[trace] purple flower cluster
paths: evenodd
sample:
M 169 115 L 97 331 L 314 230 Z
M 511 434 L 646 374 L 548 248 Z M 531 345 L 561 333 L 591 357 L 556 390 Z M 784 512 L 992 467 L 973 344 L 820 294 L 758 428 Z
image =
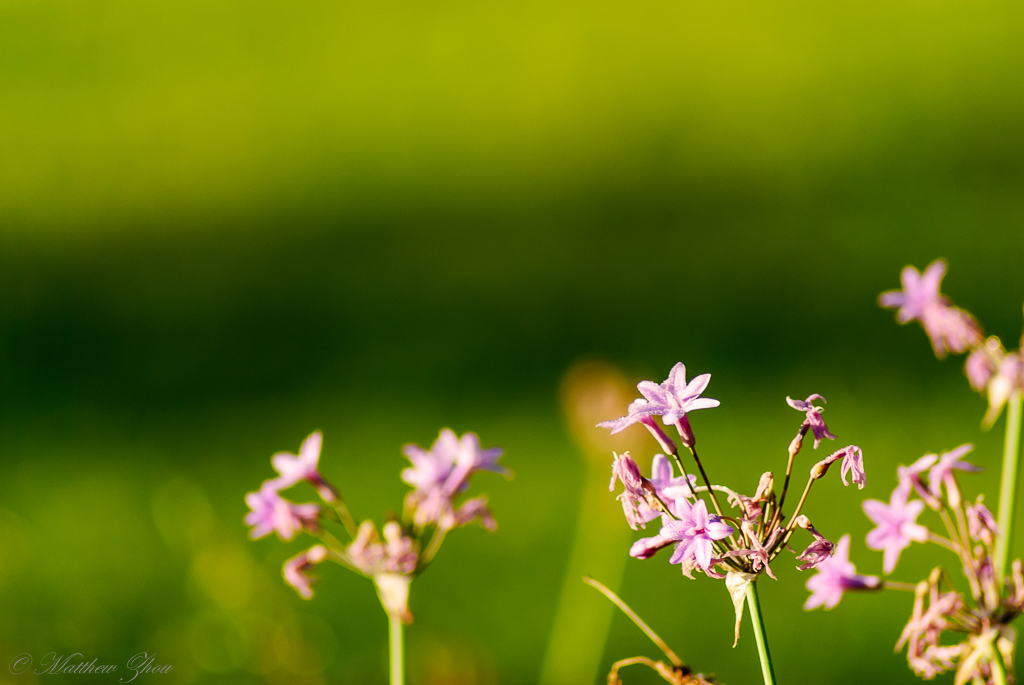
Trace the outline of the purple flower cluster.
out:
M 403 447 L 403 452 L 413 465 L 401 472 L 402 480 L 415 488 L 406 498 L 406 505 L 412 512 L 412 518 L 417 526 L 436 525 L 446 530 L 479 519 L 484 527 L 494 530 L 497 526 L 487 507 L 485 498 L 470 500 L 460 508 L 456 508 L 453 499 L 467 488 L 469 476 L 478 471 L 492 471 L 511 478 L 511 471 L 496 463 L 503 453 L 501 448 L 482 449 L 475 433 L 468 433 L 459 438 L 451 429 L 443 429 L 429 451 L 411 443 Z
M 946 270 L 946 262 L 937 259 L 921 274 L 913 266 L 906 266 L 901 275 L 903 290 L 882 293 L 879 298 L 880 306 L 898 309 L 897 320 L 901 323 L 918 320 L 929 336 L 936 355 L 941 358 L 949 352 L 956 354 L 969 352 L 965 364 L 964 371 L 972 388 L 988 397 L 989 407 L 984 419 L 984 425 L 990 426 L 996 421 L 1009 397 L 1024 390 L 1024 356 L 1020 350 L 1007 351 L 1000 340 L 993 336 L 985 340 L 982 330 L 973 316 L 967 312 L 954 306 L 939 291 L 941 282 Z
M 917 320 L 929 336 L 936 355 L 943 358 L 948 351 L 959 354 L 979 344 L 982 339 L 982 333 L 975 319 L 968 313 L 951 305 L 948 299 L 940 295 L 940 286 L 948 265 L 943 260 L 935 260 L 922 274 L 909 265 L 901 273 L 902 290 L 882 293 L 878 299 L 882 307 L 898 309 L 897 320 L 902 324 Z
M 1007 665 L 1012 655 L 1009 624 L 1024 611 L 1024 577 L 1020 560 L 1014 562 L 1013 584 L 997 578 L 992 560 L 1000 529 L 980 496 L 973 502 L 964 502 L 956 474 L 981 470 L 963 458 L 974 446 L 966 444 L 940 454 L 928 454 L 908 466 L 898 467 L 898 482 L 887 503 L 876 500 L 865 500 L 862 508 L 876 526 L 867 534 L 867 547 L 883 552 L 883 570 L 886 575 L 894 572 L 902 552 L 914 542 L 934 542 L 957 555 L 970 590 L 969 597 L 953 587 L 947 573 L 938 566 L 925 581 L 914 584 L 883 582 L 876 577 L 859 577 L 848 559 L 848 536 L 843 537 L 833 557 L 818 565 L 818 574 L 806 583 L 812 594 L 804 607 L 835 606 L 846 590 L 875 590 L 884 587 L 914 591 L 916 596 L 913 612 L 896 645 L 897 651 L 906 648 L 909 667 L 922 678 L 929 679 L 956 668 L 956 682 L 993 683 L 995 651 Z M 939 514 L 945 535 L 937 533 L 917 521 L 928 508 Z M 957 644 L 951 644 L 947 636 L 957 635 Z
M 322 441 L 320 432 L 313 433 L 302 444 L 298 454 L 278 453 L 270 459 L 279 476 L 264 482 L 258 491 L 245 494 L 250 511 L 244 519 L 254 540 L 276 532 L 281 540 L 289 541 L 302 532 L 320 538 L 320 542 L 285 562 L 282 576 L 306 600 L 313 596 L 311 571 L 318 565 L 330 559 L 373 580 L 386 613 L 407 623 L 413 619 L 408 607 L 409 586 L 413 578 L 433 559 L 449 530 L 477 521 L 489 531 L 497 527 L 484 496 L 456 502 L 467 489 L 470 477 L 477 471 L 491 471 L 510 476 L 510 471 L 496 464 L 503 451 L 498 448 L 482 449 L 475 433 L 459 436 L 445 428 L 429 451 L 411 444 L 402 449 L 413 465 L 402 471 L 402 479 L 411 486 L 402 520 L 390 520 L 382 527 L 382 538 L 371 520 L 356 526 L 338 490 L 320 473 L 318 465 Z M 282 497 L 280 492 L 305 481 L 320 495 L 321 503 L 296 504 Z M 343 545 L 328 528 L 339 523 L 351 542 Z
M 687 578 L 696 570 L 714 578 L 724 579 L 733 598 L 742 597 L 743 589 L 762 572 L 775 579 L 770 563 L 783 550 L 798 527 L 809 532 L 814 539 L 798 556 L 799 570 L 827 569 L 814 583 L 823 603 L 833 606 L 844 588 L 876 589 L 879 580 L 856 576 L 846 557 L 847 546 L 842 547 L 841 563 L 835 563 L 836 546 L 818 532 L 801 512 L 812 485 L 824 476 L 831 464 L 842 461 L 842 482 L 847 485 L 847 476 L 861 488 L 865 481 L 862 450 L 854 445 L 847 446 L 811 466 L 806 487 L 790 519 L 783 513 L 794 464 L 806 433 L 812 433 L 816 449 L 824 439 L 836 439 L 822 418 L 823 407 L 814 403 L 825 398 L 815 393 L 804 400 L 787 399 L 787 403 L 804 415 L 796 438 L 791 442 L 782 493 L 775 492 L 775 480 L 771 472 L 762 473 L 753 496 L 744 495 L 724 486 L 711 484 L 695 446 L 697 442 L 687 415 L 694 410 L 720 406 L 718 401 L 701 397 L 709 385 L 710 374 L 701 374 L 687 383 L 683 363 L 674 365 L 666 382 L 643 381 L 637 385 L 642 397 L 629 404 L 626 416 L 598 424 L 616 433 L 636 423 L 643 423 L 669 455 L 657 454 L 652 461 L 649 479 L 629 453 L 613 457 L 611 491 L 620 482 L 622 487 L 619 496 L 627 523 L 636 530 L 660 517 L 658 533 L 635 541 L 629 552 L 634 558 L 647 559 L 666 547 L 674 547 L 668 562 L 680 565 Z M 689 452 L 703 481 L 687 473 L 678 449 L 654 421 L 659 416 L 663 425 L 676 427 L 682 444 Z M 738 512 L 731 517 L 723 512 L 717 495 L 721 493 Z

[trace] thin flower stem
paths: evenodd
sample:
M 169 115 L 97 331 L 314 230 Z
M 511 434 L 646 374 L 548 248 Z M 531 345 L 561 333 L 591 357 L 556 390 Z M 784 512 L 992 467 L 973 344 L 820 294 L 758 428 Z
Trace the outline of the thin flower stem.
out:
M 677 516 L 674 514 L 672 512 L 661 498 L 655 493 L 651 493 L 649 492 L 659 504 L 662 512 L 667 515 L 674 520 L 679 520 Z
M 436 528 L 427 547 L 422 556 L 423 564 L 429 563 L 434 557 L 441 546 L 447 533 L 447 528 Z
M 1005 666 L 1003 662 L 1002 656 L 997 645 L 993 644 L 992 649 L 993 654 L 990 662 L 992 671 L 994 685 L 1007 685 L 1007 676 Z
M 796 520 L 806 500 L 810 490 L 815 480 L 813 477 L 809 478 L 801 497 L 793 513 L 789 523 L 787 526 L 787 530 L 791 530 L 794 528 Z
M 677 452 L 673 452 L 672 455 L 691 494 L 694 498 L 695 501 L 700 499 L 689 478 L 689 477 Z
M 583 582 L 593 587 L 603 594 L 631 619 L 654 643 L 677 668 L 686 666 L 683 662 L 653 630 L 622 600 L 611 590 L 601 583 L 588 576 L 583 576 Z
M 746 598 L 749 612 L 751 616 L 752 623 L 759 654 L 763 678 L 765 685 L 775 685 L 775 677 L 771 658 L 765 634 L 765 629 L 756 586 L 756 581 L 751 581 L 746 587 Z
M 720 516 L 722 515 L 722 510 L 718 501 L 717 496 L 712 488 L 710 481 L 705 471 L 694 446 L 689 446 L 688 448 L 692 455 L 697 465 L 706 486 L 708 487 L 716 513 Z
M 390 685 L 404 685 L 404 659 L 403 636 L 403 625 L 400 619 L 389 614 L 390 652 Z
M 355 521 L 344 502 L 339 497 L 333 504 L 335 511 L 338 513 L 340 521 L 351 538 L 355 539 L 358 533 L 358 528 Z
M 916 592 L 916 584 L 906 583 L 894 581 L 884 580 L 883 579 L 882 584 L 883 589 L 890 589 L 911 592 Z
M 929 531 L 928 537 L 928 541 L 930 541 L 940 545 L 948 549 L 958 556 L 960 556 L 960 551 L 957 545 L 952 541 L 948 539 Z
M 1000 532 L 996 542 L 995 561 L 998 582 L 1002 584 L 1005 579 L 1012 533 L 1018 466 L 1021 423 L 1021 394 L 1019 390 L 1012 393 L 1008 401 L 1008 408 L 999 504 L 997 524 Z
M 783 488 L 778 503 L 774 511 L 770 522 L 766 528 L 770 529 L 776 524 L 779 517 L 781 515 L 791 478 L 793 464 L 796 456 L 800 451 L 798 446 L 795 450 L 791 450 L 789 455 Z M 799 433 L 800 441 L 800 445 L 802 445 L 802 440 L 807 431 L 806 427 L 802 426 Z

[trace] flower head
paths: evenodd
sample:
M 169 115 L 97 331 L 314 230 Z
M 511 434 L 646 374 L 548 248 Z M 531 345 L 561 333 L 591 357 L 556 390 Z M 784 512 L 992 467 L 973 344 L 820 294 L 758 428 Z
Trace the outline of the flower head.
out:
M 320 494 L 328 503 L 337 501 L 337 493 L 318 471 L 318 464 L 322 443 L 322 432 L 316 431 L 307 437 L 303 442 L 297 455 L 285 452 L 275 454 L 271 459 L 273 467 L 280 474 L 276 481 L 278 489 L 285 489 L 301 481 L 306 481 L 315 486 Z
M 940 285 L 946 270 L 946 263 L 942 260 L 936 260 L 921 274 L 913 266 L 908 266 L 901 272 L 902 291 L 889 291 L 881 294 L 879 298 L 880 305 L 887 308 L 898 308 L 897 319 L 902 324 L 916 319 L 921 323 L 929 337 L 936 355 L 941 358 L 949 351 L 960 353 L 980 342 L 981 333 L 976 321 L 967 312 L 951 306 L 948 300 L 939 293 Z
M 877 576 L 862 576 L 857 574 L 855 566 L 848 560 L 850 537 L 847 533 L 839 540 L 831 557 L 820 561 L 816 567 L 817 573 L 806 581 L 806 587 L 812 593 L 803 607 L 808 610 L 821 606 L 830 609 L 837 605 L 846 590 L 874 590 L 879 588 L 881 583 Z
M 826 403 L 826 399 L 821 395 L 816 393 L 811 395 L 805 400 L 795 400 L 787 396 L 786 400 L 789 405 L 795 409 L 805 412 L 806 416 L 804 423 L 806 427 L 813 431 L 814 437 L 814 448 L 817 449 L 822 439 L 826 438 L 834 440 L 837 437 L 830 432 L 821 415 L 824 408 L 813 405 L 814 400 L 819 399 Z
M 413 466 L 402 471 L 402 479 L 414 488 L 407 498 L 407 502 L 414 511 L 414 522 L 420 526 L 439 522 L 443 519 L 451 521 L 453 506 L 452 498 L 467 487 L 468 478 L 475 472 L 483 470 L 496 472 L 510 477 L 511 472 L 497 463 L 503 452 L 501 448 L 482 449 L 477 434 L 468 433 L 459 438 L 451 429 L 443 429 L 429 451 L 413 444 L 408 444 L 402 450 Z
M 697 566 L 706 572 L 710 569 L 712 560 L 713 542 L 730 536 L 735 530 L 714 515 L 709 515 L 704 500 L 699 500 L 692 505 L 684 499 L 677 499 L 674 507 L 677 513 L 678 519 L 667 523 L 660 529 L 660 536 L 677 541 L 675 551 L 670 560 L 671 564 L 684 563 L 688 560 L 693 560 Z
M 866 537 L 867 546 L 871 549 L 884 551 L 884 561 L 883 570 L 887 574 L 894 570 L 902 550 L 909 546 L 912 541 L 924 542 L 928 537 L 928 529 L 915 521 L 925 507 L 924 502 L 917 500 L 908 502 L 897 489 L 893 492 L 888 505 L 878 500 L 867 500 L 863 502 L 863 508 L 868 517 L 877 525 Z
M 638 408 L 638 413 L 661 416 L 664 425 L 673 425 L 689 412 L 705 408 L 712 408 L 720 406 L 719 400 L 700 397 L 710 382 L 711 374 L 702 374 L 695 377 L 687 384 L 685 366 L 680 361 L 671 370 L 669 376 L 661 385 L 650 381 L 643 381 L 636 386 L 648 403 Z
M 281 540 L 288 541 L 303 529 L 313 533 L 319 530 L 320 507 L 315 504 L 296 504 L 282 498 L 278 492 L 276 480 L 269 480 L 264 482 L 259 491 L 246 493 L 245 500 L 251 511 L 245 517 L 245 524 L 253 527 L 249 534 L 252 539 L 258 539 L 276 531 Z
M 325 560 L 328 555 L 327 547 L 318 544 L 290 559 L 285 562 L 282 570 L 282 574 L 286 582 L 294 588 L 305 599 L 311 599 L 313 595 L 311 585 L 314 578 L 309 575 L 314 566 Z

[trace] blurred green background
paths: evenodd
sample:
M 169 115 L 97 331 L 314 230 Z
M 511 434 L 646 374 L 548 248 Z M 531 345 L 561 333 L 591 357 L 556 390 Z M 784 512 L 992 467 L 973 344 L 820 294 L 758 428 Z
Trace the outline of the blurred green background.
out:
M 970 441 L 986 471 L 963 485 L 995 502 L 1002 427 L 980 433 L 984 401 L 969 391 L 958 360 L 936 361 L 918 327 L 899 328 L 874 302 L 906 265 L 950 260 L 944 291 L 1015 347 L 1024 293 L 1024 12 L 1012 2 L 700 3 L 525 2 L 279 3 L 261 1 L 0 0 L 0 536 L 0 657 L 78 652 L 114 664 L 147 650 L 174 670 L 136 680 L 171 683 L 381 683 L 386 681 L 386 622 L 368 583 L 340 569 L 325 569 L 314 601 L 304 603 L 280 580 L 280 564 L 304 544 L 246 540 L 243 495 L 272 474 L 268 457 L 324 430 L 323 468 L 362 518 L 401 506 L 402 443 L 430 444 L 442 426 L 479 432 L 484 445 L 502 445 L 516 480 L 479 476 L 502 528 L 493 536 L 475 528 L 452 534 L 437 562 L 412 589 L 411 684 L 536 682 L 577 523 L 586 466 L 558 403 L 560 378 L 579 359 L 605 359 L 638 379 L 662 380 L 676 360 L 714 376 L 708 393 L 723 405 L 693 418 L 712 479 L 751 492 L 762 470 L 780 470 L 799 418 L 782 400 L 824 393 L 832 432 L 864 448 L 869 484 L 861 493 L 831 479 L 813 493 L 809 514 L 827 536 L 853 533 L 852 557 L 862 572 L 879 573 L 882 555 L 865 550 L 862 497 L 888 498 L 897 464 Z M 849 596 L 832 612 L 803 613 L 805 575 L 782 556 L 776 581 L 759 583 L 778 673 L 784 682 L 916 682 L 894 644 L 912 606 L 910 596 Z M 731 604 L 719 582 L 683 579 L 664 557 L 627 563 L 621 594 L 694 666 L 732 684 L 759 681 L 750 626 L 731 650 Z M 638 630 L 617 615 L 602 662 L 654 651 Z M 914 546 L 894 577 L 923 578 L 941 550 Z M 12 676 L 3 666 L 0 683 L 113 682 L 112 676 Z M 654 683 L 647 674 L 626 672 L 627 682 Z

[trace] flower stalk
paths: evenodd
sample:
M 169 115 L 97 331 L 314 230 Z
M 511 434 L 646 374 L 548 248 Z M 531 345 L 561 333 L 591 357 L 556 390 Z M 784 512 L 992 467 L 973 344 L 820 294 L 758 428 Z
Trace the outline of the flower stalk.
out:
M 1006 577 L 1007 563 L 1010 542 L 1012 537 L 1012 526 L 1014 514 L 1018 470 L 1022 396 L 1020 391 L 1016 391 L 1009 398 L 1003 461 L 997 522 L 1001 534 L 997 539 L 997 547 L 995 553 L 995 562 L 1000 582 Z
M 765 628 L 755 581 L 748 583 L 746 590 L 746 600 L 752 623 L 758 650 L 763 678 L 765 685 L 776 685 L 773 665 L 767 641 Z
M 390 685 L 404 685 L 404 657 L 403 634 L 403 623 L 399 618 L 393 615 L 389 615 L 390 657 Z

